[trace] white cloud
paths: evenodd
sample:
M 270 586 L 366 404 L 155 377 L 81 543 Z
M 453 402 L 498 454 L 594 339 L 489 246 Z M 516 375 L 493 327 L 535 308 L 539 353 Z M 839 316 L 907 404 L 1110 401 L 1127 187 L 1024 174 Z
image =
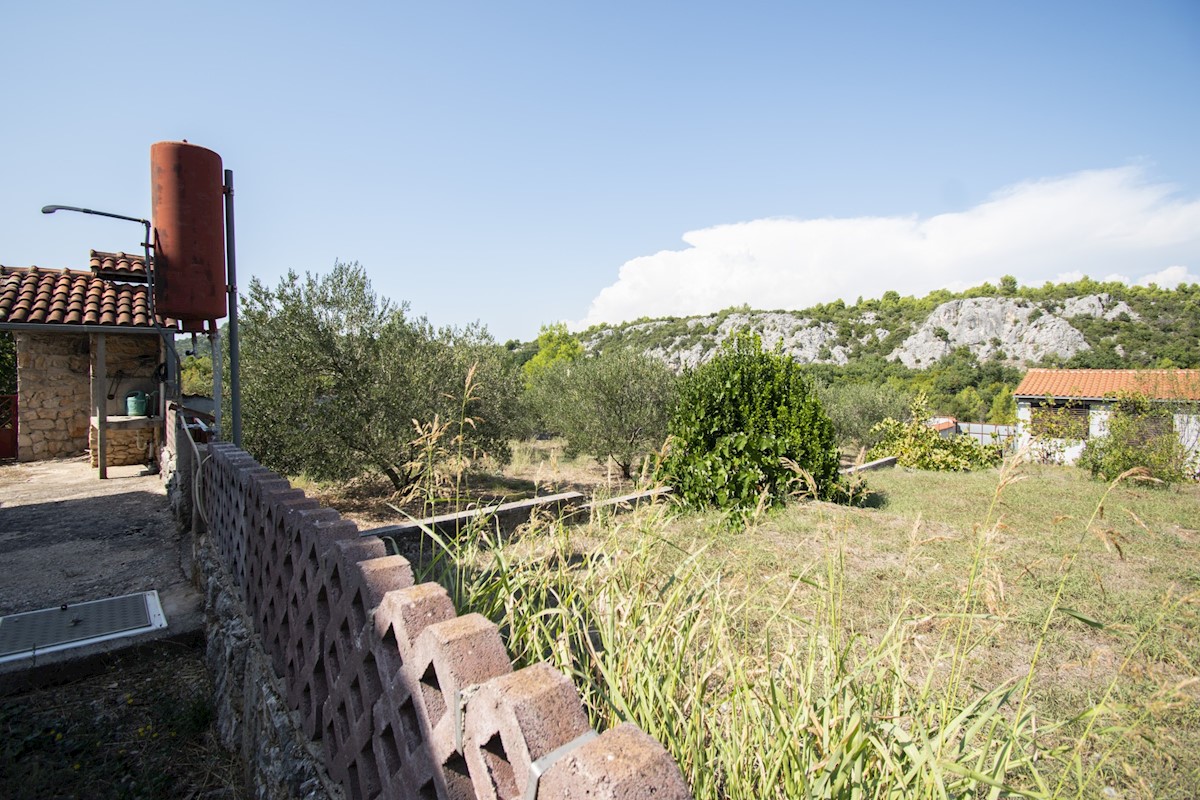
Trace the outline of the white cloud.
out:
M 1200 283 L 1200 277 L 1190 271 L 1185 265 L 1172 265 L 1160 271 L 1144 275 L 1135 282 L 1140 286 L 1147 286 L 1153 283 L 1162 288 L 1174 288 L 1183 283 Z
M 920 295 L 937 288 L 958 290 L 1011 273 L 1024 285 L 1081 276 L 1173 286 L 1182 281 L 1200 282 L 1190 266 L 1200 265 L 1200 199 L 1179 197 L 1171 185 L 1149 182 L 1140 167 L 1122 167 L 1021 183 L 1004 189 L 970 210 L 924 218 L 913 216 L 812 219 L 762 219 L 687 232 L 682 239 L 689 247 L 635 258 L 622 265 L 617 281 L 594 297 L 583 325 L 628 320 L 643 316 L 699 314 L 743 303 L 762 309 L 795 309 L 840 298 L 875 297 L 890 289 Z

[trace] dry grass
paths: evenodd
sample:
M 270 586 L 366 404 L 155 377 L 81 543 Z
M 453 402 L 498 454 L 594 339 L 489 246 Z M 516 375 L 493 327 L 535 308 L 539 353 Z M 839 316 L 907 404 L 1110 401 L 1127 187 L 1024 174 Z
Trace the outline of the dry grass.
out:
M 761 516 L 736 530 L 723 515 L 683 515 L 662 507 L 580 528 L 542 522 L 511 543 L 451 548 L 451 558 L 436 577 L 450 585 L 461 610 L 479 610 L 500 622 L 519 661 L 549 658 L 575 676 L 598 724 L 632 718 L 669 745 L 701 796 L 858 796 L 998 797 L 1013 789 L 1044 797 L 1192 798 L 1200 795 L 1200 626 L 1196 614 L 1200 580 L 1200 486 L 1156 488 L 1129 479 L 1108 487 L 1073 469 L 1022 465 L 970 474 L 895 471 L 871 474 L 868 508 L 807 502 Z M 592 462 L 564 463 L 558 442 L 525 445 L 499 481 L 526 481 L 542 493 L 569 488 L 598 493 L 622 488 Z M 849 759 L 842 768 L 829 760 L 833 751 Z
M 561 439 L 548 439 L 513 443 L 513 460 L 502 470 L 505 476 L 527 481 L 537 488 L 539 495 L 564 491 L 577 491 L 587 494 L 614 495 L 630 489 L 632 483 L 624 480 L 618 467 L 610 461 L 604 464 L 598 463 L 596 459 L 585 456 L 569 458 L 565 455 L 565 441 Z
M 962 681 L 982 689 L 1025 679 L 1036 659 L 1028 701 L 1045 720 L 1068 720 L 1104 700 L 1107 726 L 1130 721 L 1098 778 L 1125 797 L 1200 797 L 1200 631 L 1195 600 L 1200 584 L 1200 487 L 1193 485 L 1164 489 L 1126 480 L 1111 490 L 1074 469 L 1023 465 L 997 496 L 998 471 L 963 474 L 898 470 L 870 475 L 875 508 L 857 509 L 817 503 L 795 506 L 767 516 L 745 530 L 729 532 L 717 518 L 679 517 L 663 528 L 665 538 L 688 552 L 704 548 L 703 563 L 746 603 L 747 628 L 763 643 L 783 632 L 775 603 L 787 595 L 790 618 L 809 619 L 826 601 L 825 591 L 800 579 L 820 574 L 832 558 L 845 563 L 842 626 L 869 641 L 879 641 L 901 614 L 915 643 L 909 656 L 916 662 L 958 624 L 950 615 L 968 591 L 976 594 Z M 949 680 L 944 663 L 910 663 L 917 673 L 933 670 L 935 682 Z M 979 585 L 967 586 L 974 566 L 978 567 Z M 1052 604 L 1061 608 L 1043 627 Z

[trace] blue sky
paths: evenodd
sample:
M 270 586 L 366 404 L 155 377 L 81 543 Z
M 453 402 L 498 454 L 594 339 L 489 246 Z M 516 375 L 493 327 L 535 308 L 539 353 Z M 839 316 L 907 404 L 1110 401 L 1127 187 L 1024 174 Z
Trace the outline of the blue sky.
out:
M 1028 284 L 1083 273 L 1129 280 L 1198 281 L 1200 245 L 1200 5 L 1194 2 L 910 3 L 87 3 L 22 3 L 5 9 L 0 147 L 0 264 L 85 267 L 88 248 L 137 250 L 137 226 L 37 211 L 47 202 L 149 214 L 149 146 L 157 140 L 184 138 L 218 151 L 236 177 L 240 284 L 253 275 L 272 284 L 287 270 L 323 272 L 337 259 L 361 262 L 379 291 L 442 325 L 482 320 L 499 339 L 532 337 L 543 322 L 616 320 L 645 314 L 696 313 L 745 302 L 768 308 L 969 284 L 1010 272 Z

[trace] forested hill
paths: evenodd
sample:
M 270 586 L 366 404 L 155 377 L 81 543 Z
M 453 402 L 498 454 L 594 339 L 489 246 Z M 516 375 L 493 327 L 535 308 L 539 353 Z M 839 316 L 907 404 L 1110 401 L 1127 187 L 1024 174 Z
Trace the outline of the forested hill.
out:
M 1173 290 L 1088 280 L 1023 288 L 1007 276 L 998 287 L 987 284 L 956 294 L 942 289 L 918 298 L 887 291 L 881 299 L 862 300 L 850 306 L 840 300 L 801 310 L 756 311 L 743 306 L 704 316 L 643 319 L 621 325 L 592 327 L 578 336 L 588 350 L 627 345 L 653 354 L 679 370 L 705 361 L 732 331 L 748 327 L 760 332 L 769 347 L 781 342 L 784 350 L 803 363 L 828 366 L 836 372 L 883 369 L 890 373 L 929 369 L 952 355 L 1021 372 L 1034 365 L 1094 368 L 1200 368 L 1200 284 L 1184 284 Z
M 745 306 L 696 317 L 645 319 L 616 326 L 595 326 L 578 335 L 589 351 L 626 346 L 649 352 L 679 371 L 707 360 L 730 332 L 748 327 L 761 333 L 767 346 L 778 345 L 807 366 L 829 409 L 850 409 L 865 419 L 845 421 L 841 428 L 866 430 L 871 419 L 902 410 L 905 399 L 924 392 L 931 411 L 971 421 L 1010 422 L 1016 418 L 1012 390 L 1030 366 L 1060 366 L 1082 368 L 1200 368 L 1200 285 L 1184 285 L 1172 290 L 1089 280 L 1024 288 L 1007 276 L 998 287 L 987 284 L 957 294 L 943 289 L 918 298 L 888 291 L 879 300 L 837 301 L 801 310 L 754 311 Z

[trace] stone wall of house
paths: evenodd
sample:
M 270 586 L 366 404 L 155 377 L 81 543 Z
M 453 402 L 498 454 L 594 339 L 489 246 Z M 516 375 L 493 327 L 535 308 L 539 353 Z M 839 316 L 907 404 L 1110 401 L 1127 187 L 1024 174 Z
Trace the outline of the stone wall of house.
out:
M 107 379 L 106 393 L 112 397 L 107 400 L 107 414 L 119 416 L 126 414 L 126 395 L 133 391 L 155 392 L 160 389 L 155 377 L 155 371 L 162 358 L 159 338 L 156 334 L 122 335 L 110 335 L 106 336 L 106 352 L 105 363 Z M 148 414 L 157 414 L 157 402 L 148 407 Z M 95 340 L 97 335 L 92 335 L 92 351 L 95 352 Z
M 75 455 L 95 447 L 95 430 L 91 428 L 92 402 L 91 376 L 97 335 L 66 332 L 60 333 L 16 332 L 18 387 L 18 459 L 28 461 Z M 125 395 L 134 390 L 152 392 L 158 389 L 154 373 L 161 359 L 158 335 L 106 335 L 106 394 L 113 395 L 107 402 L 107 414 L 125 415 Z M 150 429 L 128 431 L 110 430 L 107 443 L 109 465 L 147 463 L 147 453 L 156 453 L 154 432 Z
M 15 336 L 18 378 L 18 457 L 21 462 L 81 454 L 88 446 L 90 394 L 90 348 L 87 334 L 50 334 L 17 332 Z

